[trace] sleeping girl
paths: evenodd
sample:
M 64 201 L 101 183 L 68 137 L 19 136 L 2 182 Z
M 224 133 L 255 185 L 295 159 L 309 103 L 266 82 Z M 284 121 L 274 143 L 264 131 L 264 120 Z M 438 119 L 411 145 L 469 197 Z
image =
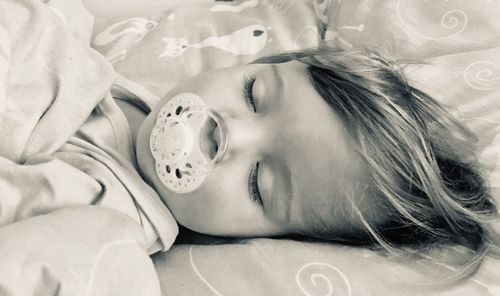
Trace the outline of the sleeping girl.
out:
M 430 96 L 411 86 L 397 69 L 398 64 L 370 51 L 330 48 L 284 54 L 262 59 L 255 63 L 206 73 L 186 81 L 169 92 L 148 114 L 118 100 L 129 119 L 134 137 L 139 169 L 145 181 L 154 188 L 180 224 L 197 232 L 221 236 L 251 237 L 297 235 L 351 244 L 376 244 L 391 252 L 452 244 L 468 247 L 475 252 L 468 263 L 479 261 L 490 248 L 488 221 L 496 215 L 496 208 L 478 171 L 471 146 L 475 137 Z
M 1 86 L 6 85 L 0 124 L 0 159 L 2 226 L 75 205 L 97 205 L 124 213 L 142 227 L 149 253 L 169 249 L 177 233 L 177 223 L 196 232 L 225 237 L 263 237 L 296 236 L 354 245 L 378 246 L 389 252 L 402 254 L 441 246 L 460 245 L 472 250 L 472 255 L 464 264 L 464 274 L 472 272 L 486 254 L 497 247 L 492 240 L 491 222 L 497 214 L 495 205 L 478 170 L 473 147 L 474 135 L 434 99 L 407 82 L 398 63 L 369 50 L 327 47 L 261 58 L 253 63 L 201 74 L 183 82 L 160 99 L 138 84 L 117 75 L 103 56 L 87 48 L 88 42 L 84 29 L 66 24 L 71 18 L 57 19 L 60 13 L 55 14 L 38 0 L 0 1 L 0 48 L 8 53 L 1 56 L 10 67 L 6 77 L 0 76 Z M 70 2 L 48 1 L 54 11 Z

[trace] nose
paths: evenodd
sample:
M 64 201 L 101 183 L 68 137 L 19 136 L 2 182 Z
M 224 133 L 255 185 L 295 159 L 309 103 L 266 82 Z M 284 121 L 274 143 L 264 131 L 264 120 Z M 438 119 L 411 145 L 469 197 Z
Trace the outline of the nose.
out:
M 268 136 L 273 132 L 270 127 L 265 127 L 259 122 L 249 117 L 242 118 L 232 117 L 226 117 L 225 119 L 229 135 L 228 151 L 230 154 L 241 153 L 250 153 L 262 150 L 268 141 L 267 140 Z
M 251 155 L 264 153 L 268 153 L 282 144 L 283 139 L 279 134 L 279 126 L 271 122 L 275 121 L 264 120 L 250 116 L 239 116 L 242 114 L 236 114 L 223 110 L 217 111 L 210 109 L 210 115 L 216 124 L 212 134 L 214 139 L 217 144 L 217 151 L 212 163 L 214 168 L 220 162 L 238 155 Z
M 251 154 L 264 151 L 269 139 L 273 139 L 272 134 L 273 127 L 267 126 L 260 121 L 247 116 L 240 117 L 222 111 L 217 111 L 211 108 L 206 108 L 204 112 L 209 116 L 200 132 L 200 138 L 201 140 L 200 147 L 205 154 L 208 155 L 210 160 L 206 168 L 210 170 L 214 169 L 222 160 L 229 158 L 225 156 L 232 157 L 237 154 Z M 205 146 L 214 146 L 214 152 L 215 156 L 211 157 L 212 153 L 210 153 L 213 149 L 206 148 Z

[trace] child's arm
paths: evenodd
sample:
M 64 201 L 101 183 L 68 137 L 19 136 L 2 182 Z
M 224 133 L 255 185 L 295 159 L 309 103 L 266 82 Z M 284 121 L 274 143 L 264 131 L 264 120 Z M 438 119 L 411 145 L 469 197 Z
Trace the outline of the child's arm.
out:
M 100 0 L 81 0 L 89 12 L 96 16 L 123 15 L 143 12 L 147 12 L 153 10 L 162 10 L 172 8 L 179 5 L 184 5 L 200 3 L 212 3 L 216 0 L 108 0 L 104 1 Z

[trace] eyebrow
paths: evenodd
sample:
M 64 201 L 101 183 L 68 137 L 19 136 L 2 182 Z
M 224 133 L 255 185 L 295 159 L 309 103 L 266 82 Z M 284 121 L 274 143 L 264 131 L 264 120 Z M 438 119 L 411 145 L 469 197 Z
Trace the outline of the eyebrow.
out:
M 284 182 L 283 186 L 284 190 L 284 194 L 286 199 L 285 215 L 284 215 L 286 223 L 287 222 L 291 222 L 291 215 L 292 211 L 291 210 L 292 206 L 293 194 L 293 188 L 291 180 L 291 173 L 288 167 L 287 168 L 287 172 L 282 174 Z
M 270 188 L 266 191 L 270 194 L 269 196 L 265 195 L 264 202 L 264 208 L 266 208 L 266 199 L 272 207 L 268 208 L 274 213 L 275 217 L 279 217 L 279 221 L 286 222 L 291 222 L 293 191 L 291 173 L 287 165 L 276 165 L 275 161 L 273 165 L 269 165 L 268 168 L 271 175 L 271 183 L 269 184 Z M 285 163 L 279 161 L 283 164 Z

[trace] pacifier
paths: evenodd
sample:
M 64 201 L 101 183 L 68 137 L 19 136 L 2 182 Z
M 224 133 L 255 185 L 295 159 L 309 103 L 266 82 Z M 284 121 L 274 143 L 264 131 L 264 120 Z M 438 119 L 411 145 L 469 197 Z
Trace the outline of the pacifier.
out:
M 150 148 L 155 161 L 156 173 L 163 184 L 170 190 L 177 193 L 188 193 L 193 191 L 201 185 L 206 177 L 217 165 L 223 158 L 227 150 L 228 142 L 228 130 L 221 117 L 215 110 L 208 108 L 200 97 L 191 93 L 182 93 L 177 95 L 165 104 L 160 111 L 150 137 Z M 212 154 L 207 148 L 207 141 L 210 144 L 217 143 L 215 137 L 218 137 L 218 147 L 212 147 Z

